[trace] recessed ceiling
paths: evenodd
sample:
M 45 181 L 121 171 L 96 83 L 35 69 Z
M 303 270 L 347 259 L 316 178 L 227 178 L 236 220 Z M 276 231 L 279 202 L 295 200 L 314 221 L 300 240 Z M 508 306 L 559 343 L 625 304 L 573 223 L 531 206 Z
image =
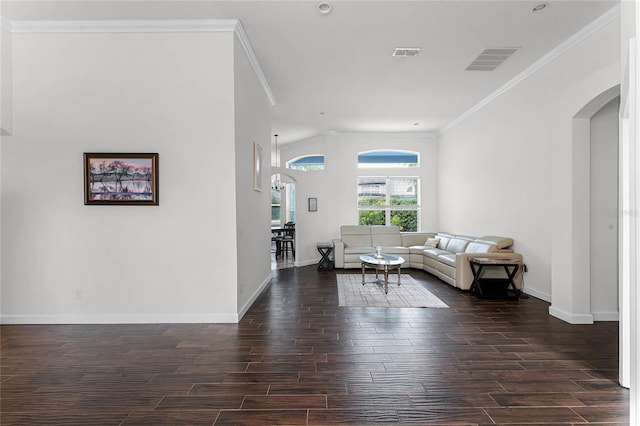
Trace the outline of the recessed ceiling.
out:
M 612 0 L 586 0 L 550 1 L 542 14 L 531 12 L 539 2 L 522 0 L 492 1 L 331 1 L 331 14 L 318 14 L 318 1 L 295 0 L 291 1 L 157 1 L 151 0 L 129 1 L 47 1 L 3 1 L 1 15 L 10 20 L 136 19 L 241 19 L 277 103 L 272 109 L 273 133 L 279 133 L 279 143 L 294 142 L 329 131 L 346 132 L 437 132 L 581 29 L 619 3 Z M 464 71 L 483 49 L 516 46 L 519 50 L 491 72 Z M 420 55 L 406 59 L 394 57 L 389 53 L 399 46 L 420 46 Z

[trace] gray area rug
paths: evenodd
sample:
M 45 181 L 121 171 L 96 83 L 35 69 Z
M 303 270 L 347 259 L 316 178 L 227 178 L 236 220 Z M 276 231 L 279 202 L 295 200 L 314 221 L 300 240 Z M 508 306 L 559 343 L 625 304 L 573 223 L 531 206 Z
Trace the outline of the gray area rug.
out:
M 362 274 L 336 274 L 339 300 L 339 306 L 376 307 L 403 308 L 448 308 L 448 305 L 443 302 L 429 291 L 419 284 L 409 275 L 401 274 L 401 286 L 397 285 L 397 273 L 389 274 L 389 289 L 386 295 L 384 291 L 384 281 L 383 274 L 378 275 L 379 280 L 377 282 L 374 273 L 367 273 L 364 287 L 362 283 Z

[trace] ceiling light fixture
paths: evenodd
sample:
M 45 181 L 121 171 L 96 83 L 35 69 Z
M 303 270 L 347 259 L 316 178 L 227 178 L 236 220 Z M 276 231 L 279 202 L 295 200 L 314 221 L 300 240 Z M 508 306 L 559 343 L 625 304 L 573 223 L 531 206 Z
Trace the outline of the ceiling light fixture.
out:
M 271 186 L 272 190 L 281 191 L 285 188 L 285 184 L 280 180 L 280 174 L 278 173 L 272 176 Z M 275 163 L 276 161 L 275 167 L 280 168 L 280 163 L 278 145 L 278 134 L 274 134 L 275 144 Z
M 329 14 L 332 10 L 332 7 L 330 3 L 328 2 L 321 2 L 317 4 L 317 9 L 319 13 L 325 15 Z
M 533 13 L 537 13 L 542 11 L 548 7 L 548 3 L 543 3 L 536 5 L 532 10 Z

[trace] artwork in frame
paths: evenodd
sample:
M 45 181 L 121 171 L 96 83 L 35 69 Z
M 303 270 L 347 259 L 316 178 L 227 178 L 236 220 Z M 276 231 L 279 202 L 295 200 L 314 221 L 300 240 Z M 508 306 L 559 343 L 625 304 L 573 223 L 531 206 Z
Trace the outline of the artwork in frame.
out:
M 262 191 L 262 146 L 254 142 L 254 161 L 253 174 L 254 190 L 258 191 Z
M 309 212 L 316 212 L 317 210 L 317 198 L 308 198 L 308 208 Z
M 159 186 L 158 175 L 158 153 L 84 153 L 84 205 L 158 205 Z

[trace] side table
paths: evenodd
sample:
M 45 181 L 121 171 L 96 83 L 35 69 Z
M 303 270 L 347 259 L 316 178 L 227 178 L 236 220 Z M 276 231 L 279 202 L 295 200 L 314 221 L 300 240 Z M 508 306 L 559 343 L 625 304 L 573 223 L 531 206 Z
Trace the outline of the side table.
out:
M 473 281 L 469 291 L 478 297 L 493 298 L 519 298 L 521 292 L 515 286 L 514 279 L 520 267 L 520 261 L 512 259 L 483 257 L 469 259 L 471 270 L 473 274 Z M 498 268 L 503 268 L 506 275 L 506 278 L 483 278 L 482 276 L 484 269 L 493 267 Z
M 318 251 L 321 255 L 321 258 L 317 265 L 318 270 L 334 269 L 334 264 L 330 257 L 333 251 L 334 247 L 332 243 L 326 242 L 321 242 L 316 245 Z

